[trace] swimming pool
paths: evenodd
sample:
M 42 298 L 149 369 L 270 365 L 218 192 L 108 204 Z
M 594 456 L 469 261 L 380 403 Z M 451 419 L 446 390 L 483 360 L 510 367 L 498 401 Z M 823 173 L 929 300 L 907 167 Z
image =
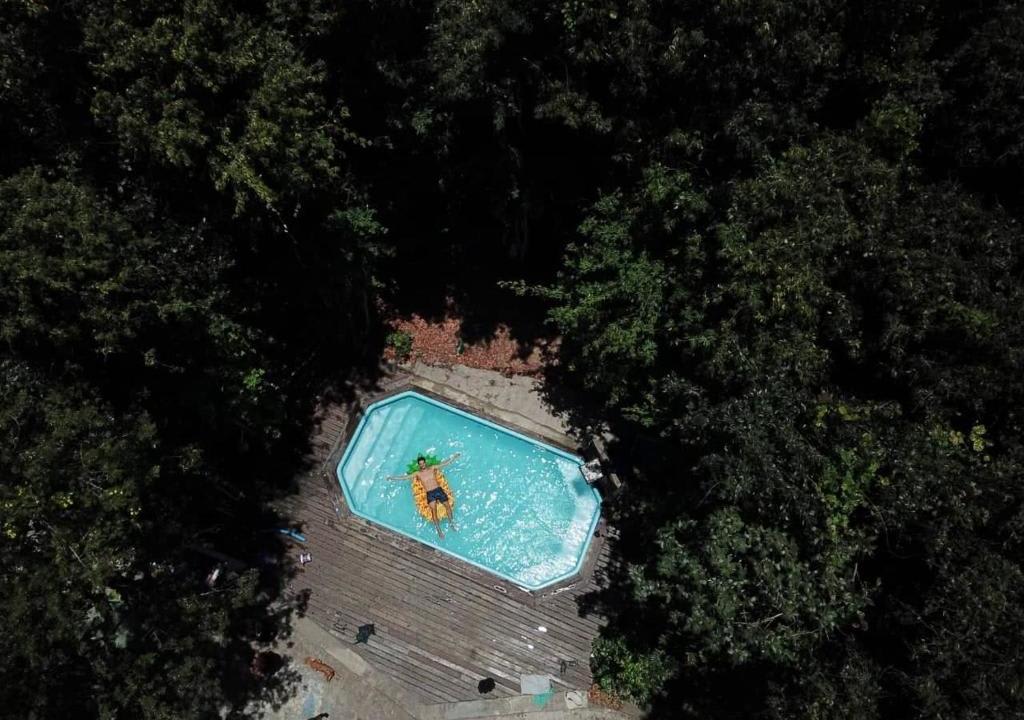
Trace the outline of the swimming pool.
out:
M 600 495 L 587 484 L 580 470 L 580 458 L 484 419 L 410 390 L 369 405 L 355 431 L 336 470 L 347 504 L 355 514 L 469 562 L 529 590 L 537 590 L 567 578 L 580 569 L 599 517 Z M 441 521 L 445 537 L 441 541 L 431 523 L 423 519 L 416 510 L 409 481 L 386 481 L 386 476 L 404 474 L 409 463 L 422 453 L 446 458 L 459 451 L 462 456 L 444 469 L 455 499 L 454 512 L 459 531 L 449 531 L 448 521 Z

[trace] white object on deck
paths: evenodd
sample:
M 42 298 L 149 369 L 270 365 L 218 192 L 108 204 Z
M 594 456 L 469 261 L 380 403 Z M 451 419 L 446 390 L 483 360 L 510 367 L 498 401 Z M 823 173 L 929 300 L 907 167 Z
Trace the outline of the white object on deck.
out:
M 573 690 L 566 693 L 565 698 L 567 709 L 575 709 L 585 707 L 587 704 L 587 698 L 583 693 L 577 690 Z
M 551 688 L 551 677 L 544 675 L 535 675 L 523 674 L 520 681 L 521 689 L 521 693 L 527 695 L 539 695 L 549 692 Z
M 601 468 L 601 464 L 599 459 L 594 459 L 579 467 L 587 483 L 592 485 L 600 480 L 605 476 Z

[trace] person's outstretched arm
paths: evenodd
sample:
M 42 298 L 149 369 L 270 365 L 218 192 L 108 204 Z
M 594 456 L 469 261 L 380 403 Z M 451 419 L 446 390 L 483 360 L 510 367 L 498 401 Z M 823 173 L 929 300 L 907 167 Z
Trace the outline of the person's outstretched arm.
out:
M 452 456 L 445 460 L 437 464 L 435 467 L 442 467 L 454 462 L 457 458 L 461 456 L 461 452 L 455 452 Z
M 415 473 L 410 474 L 389 476 L 388 475 L 385 479 L 389 481 L 395 481 L 410 480 L 415 477 Z

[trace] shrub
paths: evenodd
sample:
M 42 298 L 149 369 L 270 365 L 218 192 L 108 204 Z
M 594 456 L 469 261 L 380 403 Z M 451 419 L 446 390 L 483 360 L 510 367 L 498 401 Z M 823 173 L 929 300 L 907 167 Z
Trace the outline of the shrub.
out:
M 387 346 L 393 349 L 396 357 L 399 361 L 404 361 L 408 359 L 411 354 L 413 345 L 413 339 L 411 334 L 405 331 L 398 330 L 391 333 L 387 336 L 386 341 Z

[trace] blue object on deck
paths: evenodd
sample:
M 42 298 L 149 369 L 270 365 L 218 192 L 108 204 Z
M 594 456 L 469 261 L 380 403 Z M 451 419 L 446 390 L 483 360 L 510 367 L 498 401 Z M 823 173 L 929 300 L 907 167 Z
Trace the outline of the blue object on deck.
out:
M 302 712 L 305 717 L 309 717 L 315 713 L 318 703 L 319 698 L 311 692 L 306 695 L 303 703 Z
M 336 470 L 349 509 L 359 516 L 448 553 L 526 589 L 537 590 L 570 577 L 580 570 L 599 518 L 601 495 L 587 483 L 580 469 L 581 458 L 490 421 L 409 390 L 368 406 Z M 415 507 L 409 481 L 388 482 L 386 476 L 405 474 L 408 460 L 422 454 L 446 458 L 459 451 L 461 456 L 443 469 L 453 493 L 457 532 L 444 520 L 440 523 L 446 538 L 440 539 L 431 523 L 420 516 Z
M 533 702 L 536 706 L 540 707 L 544 707 L 552 698 L 555 692 L 556 691 L 552 689 L 544 693 L 533 695 Z
M 278 532 L 282 534 L 292 538 L 299 542 L 306 543 L 306 537 L 302 534 L 295 530 L 288 528 L 279 528 Z

